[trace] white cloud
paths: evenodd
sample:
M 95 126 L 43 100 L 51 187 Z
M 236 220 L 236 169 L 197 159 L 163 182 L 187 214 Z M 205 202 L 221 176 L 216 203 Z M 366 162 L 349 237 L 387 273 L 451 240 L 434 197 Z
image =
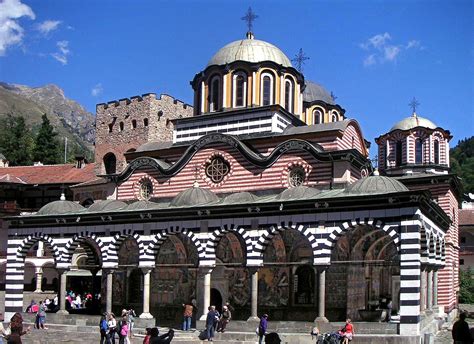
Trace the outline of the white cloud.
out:
M 103 87 L 101 83 L 98 83 L 93 87 L 91 91 L 91 95 L 95 97 L 99 96 L 103 91 Z
M 56 44 L 59 51 L 55 53 L 52 53 L 51 56 L 62 64 L 67 66 L 68 60 L 68 55 L 70 54 L 69 43 L 68 41 L 64 40 L 62 41 L 58 41 Z
M 31 8 L 23 3 L 19 0 L 2 0 L 0 3 L 0 56 L 5 55 L 7 48 L 10 46 L 21 44 L 23 38 L 24 30 L 18 22 L 21 17 L 27 17 L 31 19 L 35 19 L 35 15 Z
M 41 32 L 42 34 L 46 35 L 53 31 L 57 29 L 61 23 L 61 21 L 53 20 L 47 20 L 37 25 L 37 30 Z
M 366 42 L 359 44 L 360 48 L 368 51 L 368 55 L 363 60 L 363 65 L 367 67 L 378 63 L 395 62 L 400 54 L 404 51 L 411 49 L 422 49 L 420 41 L 416 40 L 411 40 L 405 44 L 392 44 L 392 36 L 387 32 L 379 34 L 375 35 L 367 39 Z

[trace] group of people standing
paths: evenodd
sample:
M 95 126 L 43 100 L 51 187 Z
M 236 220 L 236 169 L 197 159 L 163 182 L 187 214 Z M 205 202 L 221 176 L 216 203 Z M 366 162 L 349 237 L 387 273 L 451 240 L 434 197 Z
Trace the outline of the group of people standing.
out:
M 116 334 L 118 337 L 118 344 L 130 344 L 130 339 L 133 335 L 134 318 L 136 317 L 135 311 L 132 309 L 127 310 L 123 308 L 122 312 L 121 317 L 117 320 L 114 313 L 103 313 L 99 325 L 101 337 L 100 344 L 115 344 Z
M 208 341 L 213 341 L 214 336 L 216 331 L 219 332 L 224 333 L 227 325 L 230 321 L 232 317 L 232 313 L 230 304 L 226 303 L 222 308 L 222 314 L 217 311 L 215 306 L 209 306 L 207 315 L 206 320 L 206 336 Z

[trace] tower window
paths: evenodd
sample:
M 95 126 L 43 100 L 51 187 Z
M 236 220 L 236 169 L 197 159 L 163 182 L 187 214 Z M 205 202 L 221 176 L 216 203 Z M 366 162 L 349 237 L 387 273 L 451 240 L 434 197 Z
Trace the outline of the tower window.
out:
M 119 124 L 120 131 L 123 131 L 124 129 L 124 124 L 125 123 L 121 122 Z
M 137 122 L 134 118 L 134 120 L 132 120 L 132 127 L 133 129 L 137 128 Z
M 221 157 L 214 157 L 211 161 L 206 167 L 206 175 L 211 181 L 215 183 L 219 183 L 223 181 L 224 177 L 230 172 L 230 168 L 228 163 Z
M 421 140 L 420 139 L 416 139 L 418 140 L 415 140 L 415 163 L 418 164 L 422 164 L 423 162 L 423 144 Z
M 288 111 L 293 113 L 294 112 L 293 105 L 293 83 L 291 80 L 287 79 L 285 81 L 285 109 Z
M 106 174 L 112 174 L 116 173 L 116 156 L 112 153 L 108 153 L 104 156 L 103 161 L 103 162 L 105 169 Z
M 220 79 L 217 75 L 211 79 L 209 94 L 209 111 L 211 112 L 215 112 L 219 110 L 219 100 L 220 94 L 219 96 L 220 86 Z
M 242 107 L 246 105 L 246 97 L 247 79 L 246 75 L 244 73 L 240 72 L 240 73 L 235 74 L 233 78 L 233 85 L 234 93 L 233 97 L 234 101 L 234 107 Z
M 262 91 L 261 89 L 262 99 L 261 104 L 265 106 L 265 105 L 269 105 L 273 103 L 273 79 L 271 75 L 267 73 L 263 74 L 262 81 Z
M 319 110 L 314 110 L 313 113 L 313 123 L 315 124 L 319 124 L 323 123 L 323 115 L 321 111 Z
M 396 150 L 395 155 L 396 153 L 395 162 L 396 166 L 401 166 L 402 164 L 402 143 L 401 141 L 397 141 L 396 144 Z
M 112 123 L 108 125 L 108 129 L 109 133 L 113 132 L 113 123 Z
M 337 114 L 336 113 L 332 113 L 332 118 L 331 116 L 332 122 L 337 122 Z
M 305 181 L 306 174 L 303 168 L 299 166 L 292 168 L 289 172 L 288 178 L 288 182 L 290 187 L 295 187 L 303 185 Z
M 440 141 L 436 140 L 434 142 L 434 162 L 435 164 L 439 164 L 440 163 L 440 159 L 439 142 Z
M 143 121 L 145 127 L 147 127 L 149 125 L 148 118 L 144 118 Z

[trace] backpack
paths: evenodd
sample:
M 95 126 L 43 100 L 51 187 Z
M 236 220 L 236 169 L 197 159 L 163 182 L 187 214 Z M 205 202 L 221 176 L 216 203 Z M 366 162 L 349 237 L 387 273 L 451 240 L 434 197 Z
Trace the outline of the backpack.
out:
M 127 322 L 122 321 L 120 324 L 120 335 L 123 336 L 127 336 L 128 332 L 128 326 Z

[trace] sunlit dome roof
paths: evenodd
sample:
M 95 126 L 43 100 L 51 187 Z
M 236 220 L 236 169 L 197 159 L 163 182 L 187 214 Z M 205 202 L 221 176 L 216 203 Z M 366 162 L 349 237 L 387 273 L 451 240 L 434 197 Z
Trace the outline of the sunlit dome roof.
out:
M 197 186 L 192 187 L 187 189 L 181 192 L 171 201 L 170 206 L 197 206 L 206 204 L 214 202 L 220 199 L 212 192 L 206 189 L 201 188 Z
M 87 211 L 90 212 L 95 212 L 112 211 L 121 209 L 126 207 L 127 205 L 126 203 L 118 200 L 102 200 L 94 202 L 92 205 L 90 205 Z
M 370 194 L 391 193 L 409 191 L 409 189 L 403 184 L 394 178 L 383 176 L 378 175 L 376 171 L 375 175 L 369 176 L 361 179 L 355 182 L 347 187 L 344 192 L 351 194 Z
M 302 186 L 292 187 L 287 189 L 281 192 L 276 198 L 278 200 L 290 200 L 303 199 L 312 198 L 314 197 L 321 192 L 320 190 L 313 188 L 301 185 Z
M 75 213 L 80 212 L 85 210 L 85 208 L 79 204 L 71 201 L 63 200 L 57 200 L 59 201 L 54 201 L 47 204 L 40 208 L 36 214 L 37 215 L 59 215 L 71 213 Z
M 413 115 L 402 120 L 396 123 L 390 130 L 390 131 L 399 130 L 409 130 L 418 127 L 423 127 L 431 129 L 436 129 L 438 126 L 431 121 L 425 118 L 419 116 L 415 114 L 413 114 Z
M 272 61 L 285 67 L 293 67 L 287 56 L 277 47 L 267 42 L 255 39 L 251 33 L 247 35 L 247 39 L 240 40 L 232 42 L 221 48 L 208 62 L 207 66 L 218 65 L 224 65 L 236 61 L 245 61 L 255 63 L 266 61 Z
M 322 101 L 328 104 L 335 105 L 334 99 L 333 98 L 330 93 L 322 86 L 316 83 L 309 81 L 305 81 L 306 86 L 303 92 L 303 99 L 305 102 Z

